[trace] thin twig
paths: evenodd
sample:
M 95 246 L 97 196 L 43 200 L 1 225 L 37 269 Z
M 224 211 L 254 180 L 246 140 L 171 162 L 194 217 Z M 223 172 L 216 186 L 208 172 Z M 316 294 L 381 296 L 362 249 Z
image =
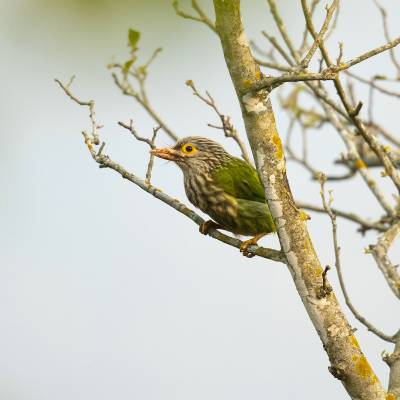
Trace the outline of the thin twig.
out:
M 373 85 L 370 85 L 369 89 L 368 98 L 368 120 L 369 124 L 373 124 L 374 117 L 373 114 L 375 104 L 374 103 L 375 87 L 374 89 Z
M 301 165 L 308 171 L 309 171 L 313 180 L 318 180 L 319 173 L 320 173 L 319 169 L 315 168 L 308 160 L 308 155 L 306 137 L 306 127 L 301 120 L 298 114 L 291 117 L 288 130 L 287 139 L 285 145 L 285 149 L 288 156 L 287 159 L 289 161 L 293 161 Z M 302 157 L 298 156 L 292 147 L 291 143 L 291 139 L 293 131 L 294 126 L 296 121 L 299 123 L 302 129 L 303 147 L 303 152 Z M 327 181 L 333 181 L 346 180 L 354 176 L 357 170 L 354 168 L 349 168 L 348 172 L 342 175 L 331 175 L 327 176 Z
M 335 30 L 337 26 L 338 21 L 340 12 L 340 0 L 339 0 L 337 5 L 336 10 L 334 17 L 333 23 L 331 24 L 328 32 L 325 37 L 325 39 L 328 39 L 332 34 Z
M 359 153 L 354 140 L 354 136 L 333 111 L 331 108 L 323 103 L 322 106 L 323 106 L 327 116 L 339 134 L 347 148 L 347 160 L 351 161 L 377 200 L 384 210 L 392 217 L 396 215 L 396 211 L 390 203 L 385 194 L 365 164 Z
M 196 0 L 192 0 L 192 8 L 196 11 L 197 15 L 198 16 L 194 15 L 183 12 L 179 7 L 179 1 L 173 1 L 172 5 L 177 15 L 185 19 L 188 19 L 205 24 L 207 26 L 215 33 L 217 33 L 217 31 L 215 25 L 210 19 L 204 12 L 199 5 Z
M 400 234 L 400 222 L 397 222 L 388 229 L 378 240 L 377 244 L 369 246 L 369 251 L 373 256 L 379 268 L 382 272 L 389 286 L 396 297 L 400 299 L 400 275 L 396 266 L 392 264 L 388 256 L 388 252 L 391 246 L 395 240 Z
M 307 28 L 305 28 L 303 32 L 303 38 L 302 42 L 298 51 L 299 55 L 303 54 L 307 47 L 307 38 L 309 33 Z M 313 0 L 310 9 L 311 7 L 311 14 L 314 15 L 314 13 L 320 0 Z
M 269 62 L 256 57 L 255 56 L 255 61 L 261 66 L 266 67 L 270 69 L 272 69 L 283 72 L 292 72 L 292 68 L 290 67 L 285 66 L 281 64 L 279 64 L 275 62 Z
M 321 81 L 334 80 L 337 76 L 336 72 L 333 72 L 327 69 L 320 73 L 302 72 L 294 73 L 296 72 L 281 75 L 276 77 L 265 77 L 260 80 L 250 87 L 250 91 L 256 91 L 266 88 L 269 92 L 276 88 L 287 82 L 298 82 L 317 81 Z
M 70 97 L 73 101 L 82 106 L 87 106 L 89 109 L 89 115 L 91 122 L 92 127 L 91 134 L 93 138 L 93 144 L 97 145 L 100 144 L 98 129 L 102 128 L 102 126 L 97 124 L 96 121 L 94 101 L 93 100 L 85 101 L 80 100 L 73 95 L 69 89 L 73 82 L 74 77 L 73 75 L 67 85 L 63 85 L 61 81 L 55 78 L 55 81 L 64 91 L 68 97 Z
M 395 136 L 391 133 L 385 128 L 379 124 L 375 122 L 369 127 L 379 132 L 385 139 L 386 139 L 394 145 L 400 148 L 400 139 Z
M 118 124 L 124 128 L 130 131 L 130 133 L 134 136 L 136 140 L 147 143 L 151 149 L 155 149 L 156 147 L 155 142 L 157 134 L 161 128 L 161 126 L 160 126 L 153 128 L 153 134 L 151 139 L 145 138 L 139 135 L 133 125 L 133 121 L 131 119 L 129 125 L 119 121 Z M 149 160 L 146 172 L 146 180 L 145 178 L 146 183 L 150 185 L 151 181 L 151 178 L 152 170 L 154 162 L 154 157 L 155 157 L 151 152 L 150 155 Z
M 326 16 L 323 24 L 320 31 L 315 39 L 313 44 L 303 59 L 300 64 L 303 69 L 307 68 L 312 58 L 319 46 L 320 41 L 322 41 L 328 29 L 333 15 L 338 5 L 338 0 L 334 0 L 331 5 L 326 11 Z M 313 15 L 313 11 L 311 8 L 310 14 Z
M 388 24 L 387 19 L 387 13 L 385 9 L 381 6 L 377 0 L 374 0 L 374 2 L 378 8 L 381 14 L 384 31 L 385 38 L 387 42 L 391 42 L 391 36 L 390 36 Z M 393 48 L 391 49 L 390 50 L 390 57 L 394 66 L 397 71 L 397 74 L 400 79 L 400 64 L 397 59 Z
M 217 129 L 223 130 L 225 137 L 232 138 L 236 142 L 240 149 L 243 159 L 252 165 L 252 161 L 247 151 L 246 147 L 244 143 L 241 139 L 237 131 L 234 127 L 229 116 L 222 114 L 219 110 L 214 99 L 207 90 L 206 93 L 206 97 L 200 94 L 195 86 L 194 82 L 191 80 L 187 80 L 185 84 L 193 90 L 193 94 L 214 110 L 220 119 L 222 126 L 216 126 L 212 124 L 208 124 L 208 126 Z
M 299 56 L 294 47 L 288 35 L 284 24 L 277 9 L 276 5 L 275 0 L 267 0 L 270 8 L 271 13 L 273 16 L 274 20 L 283 39 L 293 58 L 297 60 L 299 60 Z
M 331 70 L 336 72 L 343 71 L 368 59 L 388 50 L 390 50 L 400 44 L 400 37 L 397 38 L 387 43 L 360 55 L 346 62 L 342 62 L 341 64 L 337 65 L 332 65 L 329 67 Z M 304 1 L 306 0 L 301 0 Z
M 336 214 L 332 211 L 331 206 L 333 201 L 332 192 L 329 190 L 329 199 L 326 198 L 325 189 L 325 184 L 326 180 L 323 174 L 321 174 L 320 179 L 321 189 L 320 193 L 324 209 L 328 214 L 331 219 L 335 259 L 335 264 L 340 286 L 344 296 L 346 304 L 349 308 L 356 319 L 360 322 L 370 331 L 383 340 L 394 343 L 396 342 L 395 338 L 384 333 L 377 328 L 362 316 L 353 305 L 349 297 L 344 281 L 341 268 L 340 249 L 338 244 Z
M 151 153 L 150 156 L 146 172 L 146 180 L 145 178 L 146 183 L 150 184 L 151 180 L 151 176 L 155 157 L 153 153 Z M 151 147 L 153 150 L 156 146 L 155 147 L 155 142 L 157 135 L 157 134 L 161 128 L 161 126 L 159 126 L 153 128 L 153 134 L 151 140 Z
M 144 99 L 138 92 L 136 92 L 133 88 L 131 84 L 124 82 L 113 72 L 112 77 L 116 86 L 120 89 L 123 94 L 133 98 L 139 103 L 156 122 L 159 126 L 160 125 L 166 134 L 175 141 L 177 141 L 179 137 L 161 118 L 158 114 L 153 108 L 147 100 L 147 95 Z
M 292 62 L 289 55 L 287 53 L 279 43 L 275 37 L 270 35 L 265 31 L 262 31 L 263 36 L 265 37 L 278 52 L 285 61 L 286 61 L 290 66 Z
M 162 49 L 161 48 L 157 48 L 146 62 L 142 65 L 134 67 L 137 57 L 135 52 L 132 52 L 130 60 L 123 64 L 117 63 L 113 63 L 108 66 L 110 69 L 118 71 L 119 74 L 113 71 L 111 75 L 116 86 L 120 89 L 123 94 L 132 98 L 148 113 L 170 138 L 177 142 L 178 136 L 162 119 L 156 111 L 155 111 L 148 98 L 146 88 L 146 82 L 148 75 L 148 68 L 155 59 Z M 139 87 L 140 88 L 136 90 L 130 79 L 134 79 Z M 129 68 L 125 67 L 129 64 Z
M 355 213 L 343 211 L 332 207 L 332 210 L 336 216 L 343 218 L 349 221 L 360 225 L 359 231 L 364 232 L 370 230 L 375 230 L 379 232 L 383 232 L 387 229 L 386 225 L 380 222 L 371 222 L 367 220 L 362 218 Z M 322 207 L 317 206 L 309 203 L 297 201 L 296 203 L 299 208 L 319 213 L 326 213 L 326 210 Z
M 350 76 L 360 82 L 368 85 L 372 87 L 383 94 L 393 97 L 398 98 L 400 98 L 400 92 L 396 92 L 391 90 L 389 90 L 380 85 L 379 85 L 375 82 L 378 80 L 384 80 L 382 76 L 375 76 L 370 79 L 366 79 L 356 74 L 351 71 L 345 71 L 346 75 Z

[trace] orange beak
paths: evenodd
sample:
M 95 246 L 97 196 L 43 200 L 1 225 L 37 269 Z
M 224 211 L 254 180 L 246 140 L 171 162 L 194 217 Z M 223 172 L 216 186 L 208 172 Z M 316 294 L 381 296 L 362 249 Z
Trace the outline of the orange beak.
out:
M 157 157 L 167 160 L 174 161 L 178 159 L 178 151 L 175 150 L 171 148 L 158 148 L 151 150 L 150 153 Z

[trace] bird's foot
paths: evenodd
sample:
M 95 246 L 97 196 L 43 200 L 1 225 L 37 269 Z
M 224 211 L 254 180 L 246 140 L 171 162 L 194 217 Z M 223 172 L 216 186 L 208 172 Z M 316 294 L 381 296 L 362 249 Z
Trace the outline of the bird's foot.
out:
M 211 220 L 207 220 L 209 221 L 204 222 L 199 226 L 199 230 L 202 234 L 206 235 L 208 234 L 210 229 L 220 229 L 223 227 Z
M 242 242 L 241 246 L 240 247 L 240 251 L 243 255 L 244 256 L 248 258 L 251 258 L 255 256 L 255 254 L 248 251 L 248 248 L 253 245 L 257 245 L 259 240 L 264 236 L 267 234 L 265 233 L 261 233 L 250 239 Z

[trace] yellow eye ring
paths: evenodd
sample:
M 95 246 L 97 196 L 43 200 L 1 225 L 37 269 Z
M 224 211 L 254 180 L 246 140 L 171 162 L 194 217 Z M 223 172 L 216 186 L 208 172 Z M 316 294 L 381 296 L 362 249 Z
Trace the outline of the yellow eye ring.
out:
M 181 151 L 185 154 L 187 155 L 191 155 L 195 153 L 197 150 L 195 146 L 191 143 L 186 143 L 181 147 Z

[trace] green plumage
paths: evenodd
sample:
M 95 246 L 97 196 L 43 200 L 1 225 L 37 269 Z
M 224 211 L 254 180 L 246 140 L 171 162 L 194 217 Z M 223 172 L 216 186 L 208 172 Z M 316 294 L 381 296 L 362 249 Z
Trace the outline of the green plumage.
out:
M 255 169 L 245 161 L 235 157 L 230 158 L 232 159 L 213 171 L 212 176 L 216 183 L 222 187 L 225 192 L 237 198 L 254 201 L 262 203 L 265 203 L 264 190 Z
M 229 161 L 214 170 L 211 174 L 211 176 L 216 185 L 221 188 L 228 199 L 231 195 L 235 201 L 235 216 L 232 218 L 216 215 L 214 217 L 221 225 L 226 227 L 232 232 L 249 236 L 253 236 L 262 233 L 269 233 L 275 231 L 275 227 L 265 199 L 263 188 L 256 171 L 251 165 L 240 159 L 232 157 Z M 221 223 L 217 220 L 221 218 Z
M 178 141 L 176 145 L 170 151 L 174 158 L 169 158 L 176 162 L 183 172 L 184 176 L 185 190 L 189 200 L 225 229 L 234 233 L 249 236 L 255 236 L 262 233 L 275 232 L 275 226 L 264 196 L 264 190 L 257 173 L 255 169 L 246 162 L 227 153 L 218 143 L 202 137 L 188 137 Z M 186 149 L 191 149 L 189 153 L 185 153 Z

